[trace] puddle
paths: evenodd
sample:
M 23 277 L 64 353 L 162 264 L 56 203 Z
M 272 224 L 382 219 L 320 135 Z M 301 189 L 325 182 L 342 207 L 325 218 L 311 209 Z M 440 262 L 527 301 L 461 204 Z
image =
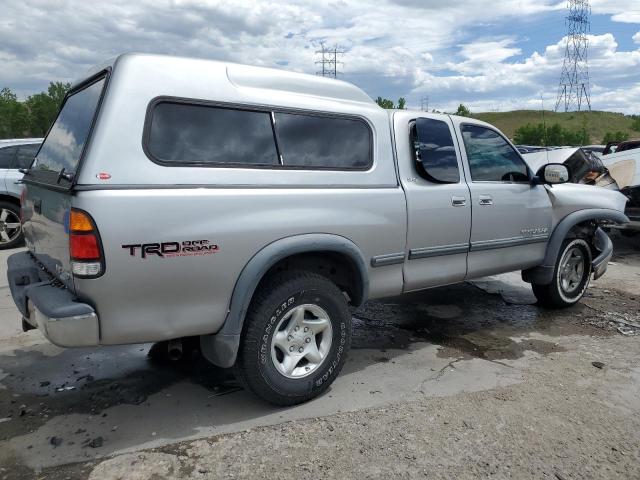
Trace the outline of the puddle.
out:
M 68 349 L 53 357 L 46 356 L 36 350 L 25 351 L 17 350 L 14 356 L 1 356 L 2 370 L 5 376 L 2 383 L 5 388 L 0 390 L 0 418 L 20 418 L 20 422 L 9 422 L 0 424 L 0 441 L 37 428 L 53 416 L 70 413 L 98 414 L 109 407 L 124 404 L 144 404 L 148 397 L 179 381 L 190 381 L 209 390 L 213 396 L 224 395 L 240 389 L 230 371 L 215 367 L 198 355 L 171 362 L 166 356 L 166 343 L 161 342 L 156 344 L 134 345 L 88 349 Z
M 488 293 L 479 287 L 468 284 L 462 284 L 407 295 L 383 301 L 370 302 L 353 314 L 354 331 L 352 348 L 395 349 L 406 349 L 415 342 L 426 342 L 442 346 L 437 355 L 444 357 L 472 357 L 490 360 L 513 359 L 522 357 L 525 351 L 533 351 L 543 355 L 564 350 L 554 342 L 529 339 L 515 341 L 510 337 L 520 337 L 532 331 L 541 331 L 553 335 L 567 334 L 569 329 L 581 333 L 584 329 L 558 324 L 551 317 L 530 302 L 508 302 L 502 297 L 500 285 L 492 285 Z M 526 299 L 527 292 L 508 292 L 510 299 Z

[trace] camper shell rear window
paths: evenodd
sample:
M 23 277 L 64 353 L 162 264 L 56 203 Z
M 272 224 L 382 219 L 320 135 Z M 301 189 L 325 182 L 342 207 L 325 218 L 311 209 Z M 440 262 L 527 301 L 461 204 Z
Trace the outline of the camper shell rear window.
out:
M 372 132 L 369 124 L 360 117 L 316 112 L 287 111 L 177 99 L 160 98 L 152 102 L 148 109 L 143 142 L 144 151 L 151 160 L 165 166 L 180 166 L 341 170 L 368 170 L 373 162 Z
M 64 101 L 56 119 L 50 128 L 41 146 L 29 171 L 27 180 L 31 180 L 64 188 L 70 188 L 73 183 L 73 178 L 77 172 L 92 130 L 104 92 L 107 77 L 106 72 L 89 80 L 75 89 L 69 92 Z

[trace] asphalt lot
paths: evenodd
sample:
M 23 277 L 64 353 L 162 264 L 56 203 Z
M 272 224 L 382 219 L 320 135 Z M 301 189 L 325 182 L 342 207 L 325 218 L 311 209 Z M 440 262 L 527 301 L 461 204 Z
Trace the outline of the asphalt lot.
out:
M 6 251 L 0 254 L 0 478 L 41 478 L 216 478 L 220 477 L 305 478 L 309 476 L 339 478 L 364 471 L 371 479 L 391 475 L 472 478 L 491 474 L 508 478 L 640 478 L 640 335 L 640 260 L 640 240 L 615 237 L 616 253 L 605 277 L 593 283 L 581 305 L 559 313 L 538 309 L 528 286 L 514 273 L 367 304 L 354 314 L 354 347 L 341 375 L 325 395 L 307 404 L 284 410 L 268 406 L 241 390 L 229 372 L 210 366 L 195 354 L 177 363 L 164 358 L 162 344 L 63 350 L 47 343 L 38 331 L 23 333 L 6 284 Z M 541 437 L 560 440 L 566 457 L 557 459 L 558 446 L 533 439 L 518 443 L 526 422 L 532 422 Z M 582 442 L 607 446 L 603 451 L 573 448 Z M 547 455 L 554 456 L 557 462 L 539 462 Z M 527 420 L 517 419 L 528 410 Z M 611 462 L 612 447 L 617 460 Z

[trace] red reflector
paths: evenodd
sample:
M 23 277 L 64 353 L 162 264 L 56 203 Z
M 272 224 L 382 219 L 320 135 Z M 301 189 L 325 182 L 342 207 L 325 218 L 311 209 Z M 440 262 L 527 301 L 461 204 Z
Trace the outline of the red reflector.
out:
M 100 259 L 100 251 L 97 238 L 94 234 L 70 235 L 70 237 L 70 250 L 71 258 L 75 260 L 96 260 Z
M 23 223 L 24 219 L 24 208 L 26 197 L 26 187 L 23 187 L 20 197 L 20 222 Z

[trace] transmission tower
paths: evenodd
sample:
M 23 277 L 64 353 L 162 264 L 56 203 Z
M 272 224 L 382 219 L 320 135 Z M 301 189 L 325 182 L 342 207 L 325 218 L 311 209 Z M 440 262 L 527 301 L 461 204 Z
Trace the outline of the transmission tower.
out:
M 421 97 L 421 111 L 424 111 L 428 112 L 429 108 L 429 97 L 428 95 L 426 96 Z
M 338 74 L 338 65 L 344 65 L 344 62 L 338 60 L 339 56 L 344 55 L 344 51 L 339 50 L 337 44 L 332 48 L 327 48 L 323 42 L 321 42 L 321 49 L 316 51 L 316 55 L 320 55 L 320 59 L 314 63 L 321 66 L 321 70 L 318 71 L 317 74 L 325 77 L 331 77 L 336 78 Z
M 587 60 L 588 40 L 587 35 L 590 30 L 590 22 L 589 18 L 591 11 L 589 0 L 568 0 L 568 14 L 565 21 L 568 30 L 565 53 L 555 109 L 563 108 L 565 112 L 576 109 L 580 111 L 585 103 L 591 111 L 588 65 Z

